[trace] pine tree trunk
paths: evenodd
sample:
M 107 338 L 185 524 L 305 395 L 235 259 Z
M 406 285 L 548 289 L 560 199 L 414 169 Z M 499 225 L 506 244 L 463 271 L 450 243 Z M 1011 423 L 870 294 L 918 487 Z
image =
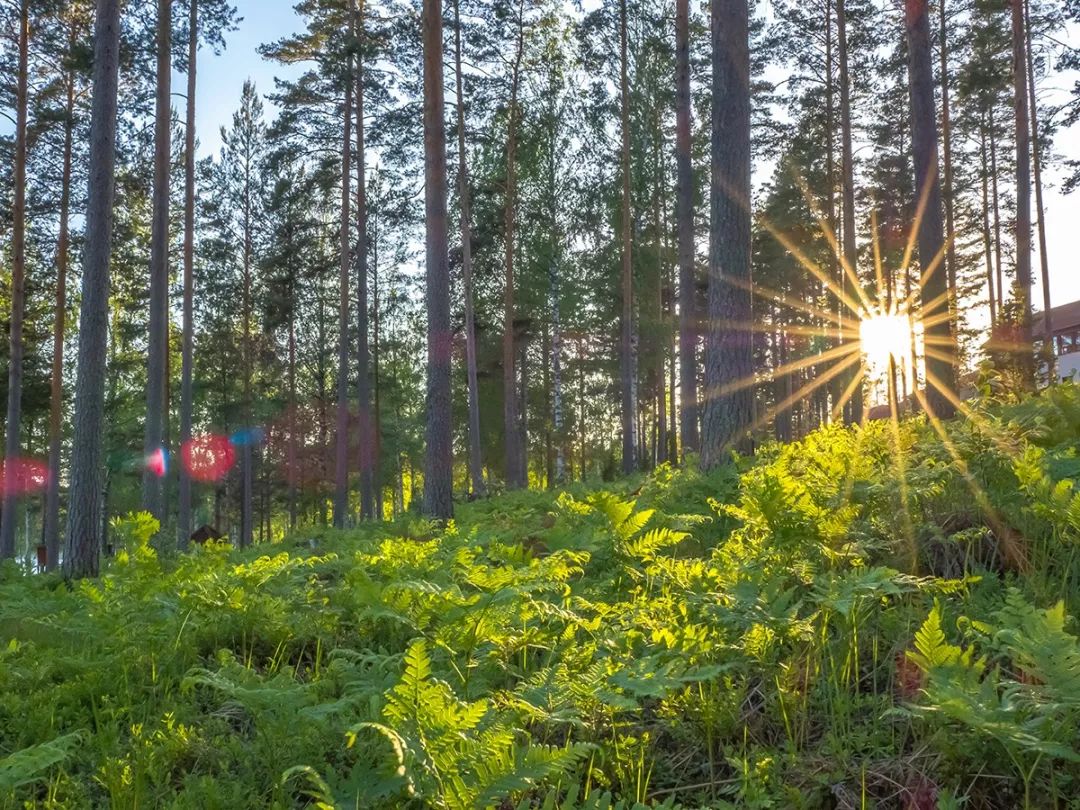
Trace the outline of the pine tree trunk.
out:
M 837 0 L 837 27 L 839 70 L 841 132 L 842 214 L 842 235 L 843 289 L 848 300 L 859 300 L 853 276 L 857 277 L 857 254 L 854 197 L 854 177 L 849 52 L 846 33 L 846 15 L 845 0 Z M 863 411 L 863 392 L 860 386 L 853 393 L 844 410 L 847 423 L 858 423 L 862 421 Z M 853 380 L 856 372 L 852 370 L 840 375 L 844 389 Z M 852 313 L 840 322 L 854 324 L 856 320 Z
M 944 247 L 941 189 L 938 165 L 937 134 L 927 0 L 910 0 L 905 4 L 909 59 L 909 79 L 911 103 L 913 161 L 918 199 L 924 201 L 917 225 L 917 240 L 921 274 L 922 317 L 926 320 L 948 313 L 948 278 L 943 265 Z M 943 418 L 951 417 L 955 411 L 952 401 L 955 384 L 954 370 L 956 350 L 951 318 L 925 325 L 926 340 L 931 341 L 938 357 L 928 355 L 925 359 L 927 382 L 927 403 L 933 415 Z
M 549 100 L 552 105 L 550 113 L 550 141 L 547 160 L 548 210 L 551 250 L 548 263 L 548 303 L 550 328 L 551 408 L 553 440 L 554 446 L 553 477 L 549 484 L 557 486 L 565 481 L 564 422 L 562 380 L 562 341 L 560 317 L 561 298 L 559 264 L 562 244 L 558 220 L 557 197 L 556 153 L 558 146 L 558 115 L 555 106 L 557 88 L 551 87 Z
M 46 552 L 46 570 L 53 571 L 59 564 L 60 538 L 59 510 L 60 498 L 60 474 L 62 457 L 63 361 L 67 303 L 66 299 L 68 266 L 70 255 L 70 194 L 72 178 L 72 161 L 74 126 L 75 72 L 69 71 L 67 77 L 65 110 L 63 160 L 58 238 L 56 258 L 57 282 L 54 315 L 49 431 L 49 472 L 43 530 Z M 72 22 L 69 40 L 69 50 L 74 49 L 76 29 Z
M 253 393 L 253 358 L 252 329 L 254 256 L 253 251 L 254 229 L 253 199 L 255 179 L 252 175 L 253 168 L 249 152 L 245 155 L 244 170 L 243 241 L 242 340 L 243 402 L 242 406 L 243 422 L 241 429 L 244 439 L 240 449 L 241 473 L 240 530 L 239 547 L 248 548 L 253 542 L 254 468 Z
M 16 123 L 13 183 L 14 187 L 14 202 L 12 208 L 12 254 L 10 348 L 8 374 L 8 394 L 5 443 L 5 462 L 12 463 L 20 454 L 21 401 L 24 351 L 23 328 L 25 301 L 26 238 L 25 234 L 26 204 L 27 125 L 30 22 L 29 24 L 29 0 L 20 0 L 20 28 L 18 40 L 18 74 L 16 78 Z M 4 486 L 0 514 L 0 558 L 6 559 L 15 558 L 16 542 L 17 502 L 12 486 Z
M 747 0 L 714 0 L 711 7 L 712 81 L 710 253 L 708 284 L 708 325 L 705 352 L 705 389 L 701 463 L 707 471 L 725 462 L 730 448 L 747 448 L 746 432 L 752 422 L 752 388 L 744 386 L 732 391 L 732 384 L 747 380 L 753 373 L 752 336 L 746 325 L 752 321 L 750 249 L 750 197 L 751 193 L 749 16 Z
M 826 118 L 826 219 L 830 237 L 833 241 L 832 274 L 843 289 L 844 272 L 841 265 L 836 204 L 836 176 L 835 145 L 836 121 L 835 88 L 833 78 L 834 52 L 833 29 L 834 15 L 833 0 L 825 0 L 824 16 L 825 22 L 825 50 L 823 72 L 825 84 Z M 828 410 L 827 399 L 830 393 L 835 399 L 843 395 L 842 378 L 831 386 L 818 386 L 813 395 L 819 410 Z M 831 342 L 828 338 L 830 324 L 822 317 L 819 324 L 823 340 L 822 345 L 843 345 L 844 336 L 838 333 Z M 828 285 L 820 283 L 820 293 L 824 299 L 828 297 Z M 842 319 L 844 306 L 842 302 L 836 301 L 837 315 Z M 804 375 L 812 373 L 809 368 Z M 789 374 L 788 379 L 790 385 L 791 378 Z
M 180 434 L 181 449 L 190 442 L 192 435 L 193 411 L 193 348 L 194 242 L 195 176 L 195 126 L 195 102 L 198 35 L 198 0 L 190 0 L 185 142 L 185 192 L 183 258 L 183 290 Z M 181 550 L 187 549 L 192 531 L 192 482 L 185 464 L 181 464 L 179 469 L 178 514 L 178 545 Z
M 1031 266 L 1031 186 L 1029 149 L 1030 145 L 1029 121 L 1027 100 L 1028 96 L 1026 44 L 1023 5 L 1024 0 L 1010 0 L 1013 48 L 1014 120 L 1016 151 L 1016 210 L 1015 233 L 1016 257 L 1016 288 L 1018 303 L 1018 342 L 1019 368 L 1024 386 L 1034 387 L 1034 357 L 1032 349 L 1031 304 L 1032 271 Z
M 654 466 L 666 461 L 667 430 L 666 407 L 664 399 L 664 303 L 663 299 L 664 281 L 664 250 L 661 209 L 664 180 L 660 155 L 663 136 L 660 119 L 658 114 L 654 120 L 654 153 L 653 158 L 656 187 L 653 194 L 654 237 L 656 242 L 656 267 L 654 304 L 656 321 L 653 332 L 652 344 L 652 398 L 655 408 L 655 445 L 652 458 Z
M 625 476 L 636 470 L 634 420 L 636 411 L 634 355 L 633 350 L 633 275 L 631 233 L 632 225 L 630 158 L 628 58 L 628 23 L 627 0 L 620 0 L 620 80 L 622 192 L 621 211 L 621 297 L 622 301 L 620 353 L 622 454 L 622 471 Z
M 427 351 L 427 408 L 423 506 L 425 515 L 437 518 L 450 518 L 453 514 L 452 489 L 451 356 L 451 341 L 447 222 L 447 190 L 445 119 L 443 88 L 443 46 L 441 1 L 424 0 L 422 24 L 424 53 L 424 105 L 426 252 L 426 296 L 428 320 Z
M 372 305 L 372 364 L 374 403 L 373 424 L 373 439 L 374 455 L 373 472 L 374 490 L 376 498 L 376 519 L 380 520 L 384 519 L 384 505 L 382 480 L 380 471 L 382 462 L 381 426 L 380 373 L 380 331 L 379 264 L 378 210 L 372 211 L 372 252 L 371 261 Z
M 349 401 L 348 390 L 349 354 L 349 306 L 351 165 L 352 137 L 351 133 L 353 90 L 351 55 L 348 60 L 343 117 L 342 180 L 340 233 L 339 306 L 338 320 L 339 326 L 335 469 L 335 492 L 333 516 L 333 526 L 344 529 L 348 507 L 348 478 L 349 474 L 348 455 Z
M 120 22 L 120 0 L 97 0 L 95 26 L 89 154 L 88 195 L 82 265 L 82 286 L 68 517 L 63 568 L 67 579 L 97 575 L 103 538 L 103 449 L 105 366 L 108 330 L 109 280 L 115 173 Z
M 991 190 L 993 214 L 994 246 L 997 301 L 997 310 L 999 314 L 1003 313 L 1005 297 L 1004 272 L 1003 267 L 1000 205 L 1000 198 L 998 185 L 996 129 L 992 109 L 989 116 L 990 153 L 991 171 Z
M 287 448 L 287 470 L 289 527 L 293 530 L 297 523 L 298 511 L 297 494 L 297 409 L 295 305 L 290 305 L 288 331 L 288 426 L 289 436 Z
M 468 463 L 471 492 L 476 497 L 484 497 L 486 493 L 486 484 L 484 480 L 480 438 L 479 398 L 477 374 L 477 356 L 471 245 L 471 208 L 466 153 L 465 115 L 462 70 L 461 26 L 458 0 L 454 0 L 455 72 L 457 112 L 457 140 L 460 225 L 462 244 L 462 261 L 468 407 Z
M 587 442 L 586 419 L 586 395 L 583 338 L 579 336 L 577 342 L 578 378 L 578 394 L 579 416 L 578 420 L 581 461 L 581 479 L 585 480 L 587 473 Z
M 1046 236 L 1041 167 L 1041 146 L 1038 125 L 1038 116 L 1032 47 L 1032 35 L 1030 19 L 1030 0 L 1024 0 L 1025 44 L 1028 92 L 1030 105 L 1032 162 L 1034 178 L 1037 224 L 1039 238 L 1041 283 L 1043 296 L 1043 328 L 1045 355 L 1050 366 L 1048 375 L 1051 380 L 1056 378 L 1055 367 L 1056 357 L 1051 345 L 1053 328 L 1051 310 L 1051 297 L 1048 258 L 1048 249 Z
M 361 517 L 368 520 L 376 519 L 375 464 L 371 400 L 370 361 L 368 325 L 368 299 L 369 245 L 366 185 L 366 163 L 364 105 L 364 80 L 365 72 L 363 52 L 365 36 L 364 0 L 360 1 L 358 21 L 359 49 L 356 90 L 357 129 L 356 133 L 357 195 L 357 225 L 358 229 L 357 250 L 358 284 L 357 317 L 358 343 L 358 404 Z
M 949 97 L 950 86 L 948 68 L 948 30 L 946 14 L 946 0 L 940 0 L 939 17 L 939 36 L 940 82 L 942 107 L 943 187 L 945 222 L 946 253 L 945 258 L 947 272 L 950 312 L 952 312 L 955 326 L 959 327 L 958 315 L 957 260 L 955 248 L 955 206 L 953 184 L 952 139 L 951 113 Z
M 676 141 L 678 260 L 679 264 L 679 342 L 680 430 L 683 454 L 698 451 L 697 374 L 696 344 L 698 323 L 695 308 L 696 286 L 693 209 L 693 184 L 689 48 L 689 0 L 676 0 Z
M 995 296 L 994 269 L 989 214 L 988 173 L 989 175 L 985 118 L 980 123 L 981 169 L 980 173 L 982 197 L 982 231 L 988 290 L 988 301 L 990 316 L 991 332 L 997 324 L 997 302 Z
M 519 82 L 524 43 L 523 4 L 519 2 L 518 15 L 518 38 L 515 58 L 512 69 L 506 155 L 507 172 L 504 205 L 504 248 L 505 252 L 504 327 L 502 351 L 503 365 L 505 470 L 507 489 L 517 489 L 527 486 L 525 450 L 520 438 L 520 419 L 519 410 L 522 406 L 518 399 L 517 382 L 515 332 L 515 295 L 514 262 L 516 211 L 516 161 Z
M 163 451 L 167 369 L 169 253 L 170 154 L 171 148 L 171 0 L 157 0 L 156 47 L 157 51 L 154 152 L 153 206 L 150 259 L 148 345 L 144 455 L 148 461 Z M 147 463 L 143 475 L 142 508 L 163 523 L 163 475 L 157 464 Z

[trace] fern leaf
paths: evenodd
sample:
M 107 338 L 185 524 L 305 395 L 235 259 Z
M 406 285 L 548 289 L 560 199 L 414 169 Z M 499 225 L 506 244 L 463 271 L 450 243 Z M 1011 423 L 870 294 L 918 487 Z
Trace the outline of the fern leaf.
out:
M 82 739 L 83 733 L 79 731 L 62 736 L 48 742 L 35 745 L 19 750 L 0 760 L 0 789 L 8 791 L 33 782 L 40 778 L 46 770 L 68 758 L 78 742 Z

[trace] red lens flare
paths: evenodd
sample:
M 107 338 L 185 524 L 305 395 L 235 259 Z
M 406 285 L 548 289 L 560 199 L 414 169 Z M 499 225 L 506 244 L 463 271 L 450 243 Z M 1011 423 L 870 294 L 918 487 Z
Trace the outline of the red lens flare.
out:
M 6 496 L 23 496 L 33 494 L 45 490 L 49 480 L 49 471 L 46 463 L 30 458 L 15 457 L 10 459 L 0 462 L 0 493 Z
M 228 437 L 215 435 L 206 435 L 193 438 L 181 446 L 181 460 L 189 476 L 194 480 L 204 482 L 213 482 L 222 479 L 235 463 L 235 450 L 233 444 Z
M 168 470 L 168 452 L 163 448 L 158 448 L 146 457 L 145 463 L 147 468 L 150 472 L 158 477 L 164 477 Z

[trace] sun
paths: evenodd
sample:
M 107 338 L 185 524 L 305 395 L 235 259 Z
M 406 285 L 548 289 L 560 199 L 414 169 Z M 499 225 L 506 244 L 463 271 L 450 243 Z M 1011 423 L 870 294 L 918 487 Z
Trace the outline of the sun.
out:
M 865 315 L 859 323 L 859 331 L 861 350 L 872 375 L 883 374 L 888 371 L 890 359 L 901 362 L 911 351 L 913 328 L 910 316 L 907 312 L 894 312 L 882 311 Z

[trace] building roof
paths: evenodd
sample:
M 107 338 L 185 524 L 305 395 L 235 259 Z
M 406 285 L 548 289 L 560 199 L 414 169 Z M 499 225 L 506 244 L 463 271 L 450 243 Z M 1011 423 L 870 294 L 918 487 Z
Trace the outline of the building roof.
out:
M 1050 308 L 1050 313 L 1052 330 L 1055 333 L 1080 327 L 1080 300 Z M 1043 337 L 1043 320 L 1041 311 L 1033 314 L 1033 334 L 1037 337 Z

